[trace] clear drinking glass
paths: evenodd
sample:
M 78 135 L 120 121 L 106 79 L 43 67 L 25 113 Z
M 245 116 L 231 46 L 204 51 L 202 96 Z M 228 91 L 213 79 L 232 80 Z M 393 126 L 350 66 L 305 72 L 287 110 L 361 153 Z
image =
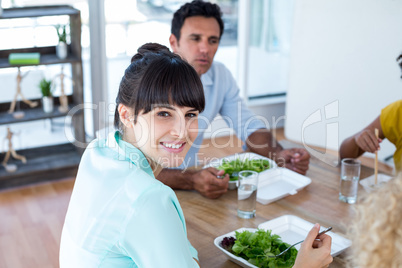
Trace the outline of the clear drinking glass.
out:
M 341 172 L 340 185 L 339 200 L 351 204 L 356 203 L 357 197 L 358 183 L 360 175 L 361 163 L 360 161 L 352 158 L 346 158 L 341 161 Z
M 242 218 L 246 218 L 246 219 L 255 217 L 256 211 L 256 201 L 258 182 L 258 173 L 254 171 L 246 171 L 248 170 L 239 172 L 238 187 L 238 207 L 237 212 L 238 216 Z

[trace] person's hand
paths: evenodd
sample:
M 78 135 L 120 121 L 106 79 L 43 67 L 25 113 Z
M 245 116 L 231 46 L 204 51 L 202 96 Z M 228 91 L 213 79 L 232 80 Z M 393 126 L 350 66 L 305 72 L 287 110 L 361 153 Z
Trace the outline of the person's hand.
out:
M 300 148 L 293 148 L 291 149 L 285 149 L 281 151 L 277 154 L 276 163 L 281 167 L 285 167 L 298 173 L 305 175 L 309 167 L 309 162 L 310 156 L 306 149 Z
M 214 199 L 219 197 L 223 194 L 227 192 L 229 179 L 229 175 L 227 174 L 222 178 L 218 178 L 216 177 L 224 175 L 224 170 L 218 170 L 214 168 L 210 167 L 211 168 L 203 169 L 192 174 L 191 178 L 193 182 L 193 188 L 198 191 L 202 195 L 206 197 Z
M 380 149 L 380 145 L 379 145 L 382 141 L 381 139 L 377 138 L 374 131 L 369 129 L 364 129 L 364 130 L 357 134 L 356 134 L 355 138 L 355 142 L 359 148 L 361 148 L 363 151 L 373 153 Z
M 316 268 L 327 267 L 333 261 L 333 257 L 331 255 L 331 243 L 332 239 L 329 235 L 323 234 L 317 237 L 320 229 L 320 224 L 315 224 L 308 234 L 305 240 L 301 245 L 300 249 L 296 258 L 295 264 L 292 268 Z

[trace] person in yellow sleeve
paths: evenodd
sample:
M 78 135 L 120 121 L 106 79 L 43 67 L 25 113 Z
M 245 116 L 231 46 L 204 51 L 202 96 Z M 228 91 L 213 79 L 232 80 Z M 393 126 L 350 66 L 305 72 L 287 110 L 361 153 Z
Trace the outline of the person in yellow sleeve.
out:
M 402 99 L 390 104 L 381 110 L 381 114 L 369 125 L 359 132 L 343 141 L 340 148 L 340 158 L 357 158 L 365 152 L 369 152 L 373 153 L 380 149 L 380 144 L 383 139 L 387 139 L 397 147 L 393 157 L 396 171 L 402 171 Z M 379 135 L 377 139 L 375 132 L 376 127 L 379 131 Z

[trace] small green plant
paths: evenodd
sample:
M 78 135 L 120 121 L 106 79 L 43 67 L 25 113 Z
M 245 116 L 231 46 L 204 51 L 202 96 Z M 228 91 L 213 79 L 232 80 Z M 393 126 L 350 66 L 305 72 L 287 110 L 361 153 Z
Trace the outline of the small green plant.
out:
M 43 96 L 46 97 L 51 97 L 52 95 L 52 82 L 51 80 L 47 80 L 44 78 L 40 81 L 39 86 L 39 87 Z
M 66 29 L 66 25 L 57 25 L 55 26 L 58 36 L 59 42 L 62 42 L 67 43 L 67 36 Z

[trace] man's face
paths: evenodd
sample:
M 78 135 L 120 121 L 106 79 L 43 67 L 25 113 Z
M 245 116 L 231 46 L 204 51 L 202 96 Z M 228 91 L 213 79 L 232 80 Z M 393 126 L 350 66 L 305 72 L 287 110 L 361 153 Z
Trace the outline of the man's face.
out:
M 180 41 L 172 34 L 170 37 L 170 44 L 174 52 L 178 54 L 189 62 L 200 76 L 208 71 L 211 66 L 214 57 L 219 45 L 220 31 L 219 24 L 215 18 L 208 18 L 201 16 L 194 16 L 186 19 L 181 29 Z

